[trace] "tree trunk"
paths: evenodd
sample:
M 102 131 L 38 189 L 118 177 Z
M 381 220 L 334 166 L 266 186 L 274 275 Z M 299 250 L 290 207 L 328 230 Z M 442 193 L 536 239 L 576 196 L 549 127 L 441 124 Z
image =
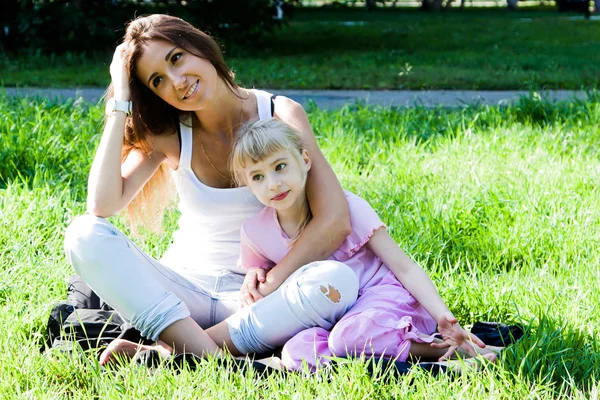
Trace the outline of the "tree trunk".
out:
M 441 11 L 442 10 L 443 0 L 423 0 L 421 9 L 424 11 L 437 12 Z

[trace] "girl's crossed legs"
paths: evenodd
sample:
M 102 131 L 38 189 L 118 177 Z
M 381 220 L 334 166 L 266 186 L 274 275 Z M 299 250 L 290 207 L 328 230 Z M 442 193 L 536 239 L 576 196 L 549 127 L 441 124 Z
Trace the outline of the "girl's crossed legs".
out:
M 299 333 L 286 343 L 282 355 L 282 362 L 285 367 L 292 370 L 302 369 L 304 361 L 311 370 L 329 362 L 329 357 L 366 356 L 393 358 L 399 361 L 405 361 L 409 358 L 424 360 L 438 360 L 447 350 L 430 347 L 432 341 L 442 342 L 432 336 L 436 329 L 436 322 L 429 314 L 399 282 L 371 286 L 363 291 L 353 307 L 340 320 L 331 331 L 318 327 L 311 328 Z M 498 348 L 487 348 L 479 351 L 489 360 L 496 359 L 494 354 L 487 355 L 492 349 L 497 352 Z M 460 356 L 470 357 L 467 353 Z

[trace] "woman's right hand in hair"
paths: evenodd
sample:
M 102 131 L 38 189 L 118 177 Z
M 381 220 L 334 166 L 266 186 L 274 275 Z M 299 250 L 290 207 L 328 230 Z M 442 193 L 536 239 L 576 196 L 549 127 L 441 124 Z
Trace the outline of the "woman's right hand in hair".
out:
M 89 175 L 88 182 L 87 208 L 89 213 L 104 218 L 110 217 L 129 205 L 138 193 L 159 168 L 163 162 L 169 163 L 167 152 L 174 153 L 178 147 L 178 140 L 171 135 L 157 135 L 152 138 L 152 152 L 148 155 L 140 149 L 133 149 L 123 162 L 122 157 L 123 142 L 127 116 L 121 112 L 113 112 L 106 118 L 106 122 Z M 113 95 L 116 100 L 127 101 L 131 100 L 131 93 L 129 88 L 128 73 L 125 67 L 127 56 L 126 46 L 122 44 L 116 48 L 110 68 L 113 90 Z M 172 163 L 168 166 L 176 170 L 176 164 Z
M 259 283 L 264 283 L 266 280 L 266 270 L 259 268 L 250 269 L 246 274 L 244 281 L 240 290 L 240 303 L 241 307 L 248 307 L 263 297 L 258 290 Z
M 129 86 L 129 75 L 125 63 L 127 48 L 126 44 L 123 43 L 116 47 L 110 67 L 110 72 L 114 93 L 115 100 L 129 101 L 131 97 Z

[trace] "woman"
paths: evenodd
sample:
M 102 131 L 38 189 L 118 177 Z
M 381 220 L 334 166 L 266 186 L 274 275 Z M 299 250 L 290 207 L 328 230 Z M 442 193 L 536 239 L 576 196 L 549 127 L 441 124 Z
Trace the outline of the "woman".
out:
M 133 20 L 128 27 L 123 44 L 117 47 L 110 68 L 112 83 L 108 93 L 106 125 L 90 172 L 88 186 L 88 214 L 77 218 L 69 227 L 65 236 L 66 257 L 94 291 L 148 338 L 172 344 L 176 352 L 219 353 L 218 346 L 226 346 L 233 355 L 272 349 L 267 343 L 283 343 L 299 331 L 312 326 L 331 327 L 355 301 L 358 283 L 355 274 L 341 263 L 312 261 L 326 259 L 343 241 L 350 231 L 348 205 L 339 183 L 319 149 L 304 111 L 300 105 L 287 98 L 237 86 L 216 44 L 211 38 L 180 19 L 164 15 L 153 15 Z M 238 129 L 245 122 L 276 117 L 296 128 L 313 156 L 313 166 L 307 185 L 309 202 L 314 217 L 290 253 L 265 276 L 255 273 L 247 275 L 237 264 L 241 222 L 261 210 L 262 206 L 246 187 L 234 187 L 227 161 Z M 169 168 L 172 172 L 179 196 L 181 217 L 171 245 L 161 260 L 157 261 L 145 254 L 105 219 L 127 207 L 132 216 L 157 216 L 155 199 L 164 192 L 161 185 Z M 240 298 L 260 301 L 237 312 Z M 136 349 L 121 342 L 122 348 L 112 348 L 110 352 L 132 353 Z

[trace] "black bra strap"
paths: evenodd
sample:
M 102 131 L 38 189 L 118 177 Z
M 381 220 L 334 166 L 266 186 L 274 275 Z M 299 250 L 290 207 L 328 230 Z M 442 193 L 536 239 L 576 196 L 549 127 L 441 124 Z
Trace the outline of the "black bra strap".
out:
M 274 115 L 275 106 L 274 101 L 277 96 L 278 95 L 272 95 L 270 100 L 271 104 L 271 117 L 275 116 Z

